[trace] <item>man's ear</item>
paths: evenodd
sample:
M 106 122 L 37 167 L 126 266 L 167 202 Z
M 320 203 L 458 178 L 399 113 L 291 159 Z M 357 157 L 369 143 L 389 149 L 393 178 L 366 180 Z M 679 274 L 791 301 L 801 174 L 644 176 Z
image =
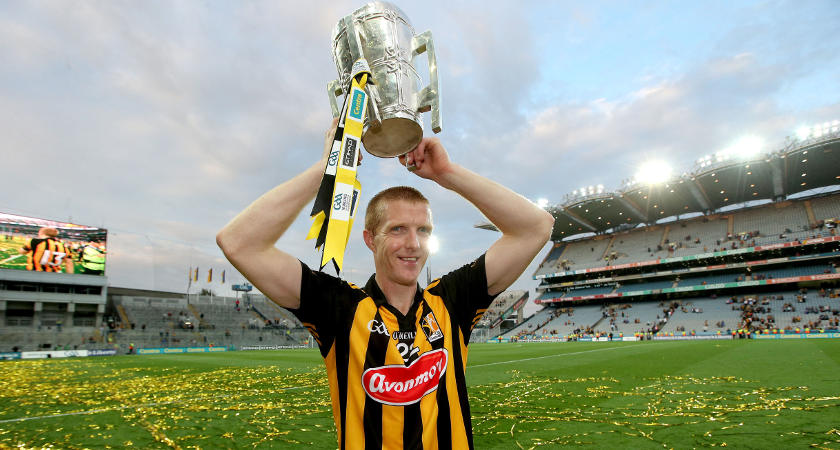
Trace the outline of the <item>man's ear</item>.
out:
M 367 247 L 372 251 L 374 251 L 374 237 L 373 233 L 366 229 L 363 230 L 363 235 L 364 241 Z

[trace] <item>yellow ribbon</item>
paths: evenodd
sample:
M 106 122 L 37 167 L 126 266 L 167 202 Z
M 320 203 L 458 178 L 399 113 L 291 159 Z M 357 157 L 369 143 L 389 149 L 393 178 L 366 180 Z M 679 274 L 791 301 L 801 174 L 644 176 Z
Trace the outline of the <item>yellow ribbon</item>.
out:
M 320 266 L 321 270 L 332 259 L 337 273 L 341 270 L 361 191 L 361 184 L 356 178 L 356 171 L 367 104 L 366 85 L 370 79 L 370 70 L 366 62 L 362 59 L 354 64 L 351 88 L 347 96 L 319 190 L 311 215 L 313 223 L 307 235 L 306 240 L 317 238 L 316 249 L 324 246 Z

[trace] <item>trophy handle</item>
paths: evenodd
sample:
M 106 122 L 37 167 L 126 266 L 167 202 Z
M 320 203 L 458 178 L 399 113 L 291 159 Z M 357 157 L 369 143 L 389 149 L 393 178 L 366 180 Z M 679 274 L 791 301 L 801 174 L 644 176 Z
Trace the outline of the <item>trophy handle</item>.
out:
M 379 129 L 382 121 L 378 105 L 380 99 L 378 90 L 372 79 L 365 87 L 368 94 L 368 110 L 367 117 L 368 125 L 374 129 Z
M 343 95 L 343 91 L 341 87 L 340 83 L 338 79 L 336 79 L 327 83 L 327 91 L 330 102 L 333 117 L 335 118 L 339 117 L 340 113 L 339 108 L 336 101 L 336 97 Z
M 422 89 L 418 94 L 418 112 L 424 112 L 431 111 L 431 124 L 433 132 L 438 134 L 441 130 L 441 116 L 440 107 L 439 84 L 437 73 L 437 64 L 432 35 L 430 31 L 426 31 L 412 38 L 412 48 L 411 61 L 415 57 L 425 52 L 427 54 L 429 71 L 429 85 Z

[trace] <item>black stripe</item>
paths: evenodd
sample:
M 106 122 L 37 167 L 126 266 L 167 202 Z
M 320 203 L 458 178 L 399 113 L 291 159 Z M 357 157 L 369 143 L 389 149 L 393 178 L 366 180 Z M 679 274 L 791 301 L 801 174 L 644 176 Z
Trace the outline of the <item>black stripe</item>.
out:
M 453 360 L 456 378 L 456 383 L 459 403 L 461 408 L 462 418 L 466 432 L 469 449 L 474 449 L 473 442 L 470 407 L 469 405 L 464 373 L 463 361 L 461 353 L 460 342 L 459 336 L 457 334 L 452 337 Z
M 366 449 L 382 450 L 382 404 L 366 395 L 363 416 L 363 423 Z M 371 331 L 365 355 L 364 371 L 372 367 L 382 367 L 385 363 L 385 358 L 390 337 L 389 333 L 383 334 Z M 378 309 L 374 319 L 380 323 L 384 323 Z
M 436 393 L 438 406 L 437 427 L 437 432 L 438 450 L 452 449 L 451 429 L 449 403 L 446 385 L 446 375 L 441 379 Z M 444 347 L 445 337 L 430 343 L 434 351 Z M 433 312 L 427 302 L 423 301 L 422 318 Z M 438 323 L 439 328 L 441 323 Z
M 350 353 L 349 348 L 349 339 L 334 339 L 336 363 L 335 361 L 337 384 L 339 393 L 340 420 L 341 424 L 341 434 L 340 438 L 341 446 L 341 450 L 346 449 L 346 412 L 348 388 L 347 380 L 348 376 L 348 370 Z M 354 313 L 349 316 L 353 317 Z
M 437 422 L 437 429 L 438 449 L 443 450 L 452 449 L 451 428 L 450 417 L 449 400 L 444 376 L 441 380 L 437 392 L 438 413 Z
M 422 436 L 423 428 L 420 405 L 420 401 L 404 407 L 403 439 L 404 447 L 407 448 L 423 448 L 422 441 Z

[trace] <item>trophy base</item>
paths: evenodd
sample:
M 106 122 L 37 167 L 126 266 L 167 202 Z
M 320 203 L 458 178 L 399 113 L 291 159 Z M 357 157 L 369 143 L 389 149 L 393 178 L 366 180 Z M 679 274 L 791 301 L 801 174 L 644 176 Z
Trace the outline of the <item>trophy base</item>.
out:
M 422 127 L 413 120 L 405 118 L 393 118 L 382 121 L 379 127 L 369 127 L 362 137 L 362 142 L 366 150 L 372 155 L 385 158 L 392 157 L 397 157 L 407 153 L 414 149 L 420 142 L 423 136 L 423 132 Z

